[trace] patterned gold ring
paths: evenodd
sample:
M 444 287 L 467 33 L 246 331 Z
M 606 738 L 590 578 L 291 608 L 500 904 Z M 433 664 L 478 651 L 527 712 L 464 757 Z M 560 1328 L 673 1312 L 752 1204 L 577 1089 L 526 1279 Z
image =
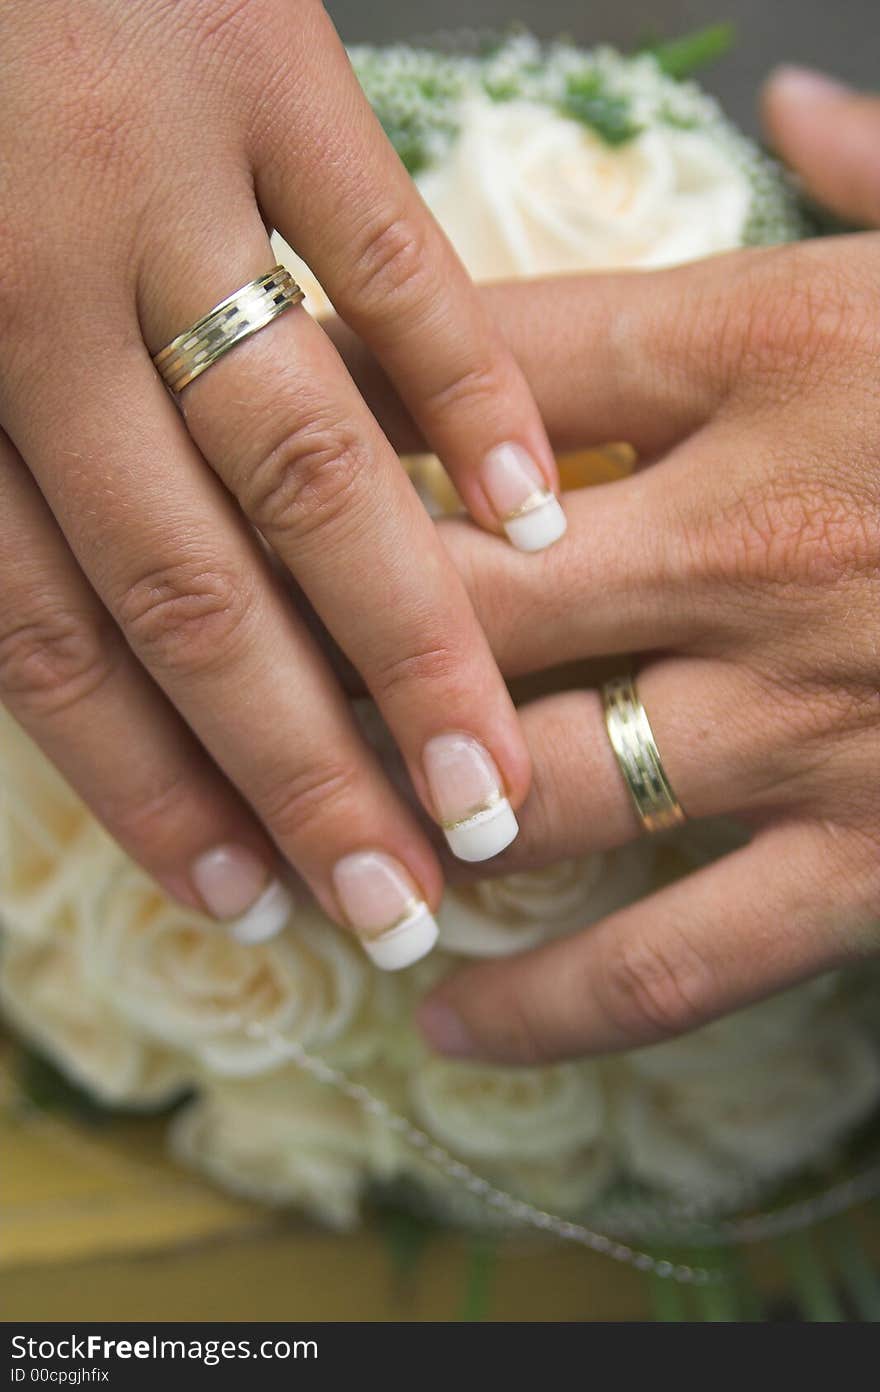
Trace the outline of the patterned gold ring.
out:
M 647 833 L 661 832 L 684 822 L 685 814 L 666 775 L 646 711 L 638 695 L 634 679 L 625 675 L 609 681 L 601 688 L 606 726 L 609 739 L 638 816 Z
M 178 335 L 153 357 L 153 362 L 169 388 L 177 394 L 239 342 L 264 327 L 279 315 L 304 300 L 304 293 L 284 266 L 278 265 L 225 298 L 182 334 Z

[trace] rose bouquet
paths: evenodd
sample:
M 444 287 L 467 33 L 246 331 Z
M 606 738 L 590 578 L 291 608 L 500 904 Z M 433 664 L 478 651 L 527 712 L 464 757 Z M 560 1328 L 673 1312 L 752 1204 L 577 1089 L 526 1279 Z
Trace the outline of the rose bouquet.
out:
M 869 1008 L 871 983 L 835 974 L 675 1041 L 610 1059 L 512 1071 L 431 1057 L 411 1023 L 414 1005 L 427 988 L 465 956 L 506 955 L 580 928 L 646 893 L 657 880 L 724 852 L 743 834 L 737 828 L 689 826 L 660 848 L 647 843 L 448 891 L 440 912 L 440 945 L 430 958 L 392 977 L 375 969 L 352 938 L 303 901 L 278 939 L 250 947 L 227 938 L 210 922 L 170 901 L 117 847 L 9 718 L 0 713 L 0 915 L 3 927 L 0 997 L 11 1024 L 65 1073 L 105 1105 L 172 1109 L 168 1139 L 175 1155 L 237 1193 L 302 1210 L 333 1226 L 351 1226 L 370 1190 L 390 1187 L 466 1222 L 547 1210 L 575 1219 L 598 1214 L 619 1231 L 728 1213 L 793 1175 L 825 1172 L 844 1142 L 880 1101 L 880 1046 Z M 520 36 L 466 55 L 405 48 L 353 50 L 355 68 L 388 134 L 474 276 L 484 278 L 616 266 L 655 267 L 750 243 L 793 239 L 805 231 L 798 200 L 778 169 L 724 120 L 714 102 L 693 85 L 672 79 L 651 53 L 629 58 Z M 307 289 L 312 310 L 327 306 L 320 287 L 283 243 L 278 251 Z M 434 467 L 420 475 L 435 507 L 452 505 Z M 368 710 L 364 722 L 381 746 L 383 734 Z

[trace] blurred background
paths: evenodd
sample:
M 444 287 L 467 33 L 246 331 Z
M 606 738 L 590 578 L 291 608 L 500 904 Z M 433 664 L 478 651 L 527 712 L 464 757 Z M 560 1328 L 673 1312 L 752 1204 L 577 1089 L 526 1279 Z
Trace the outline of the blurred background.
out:
M 880 87 L 880 4 L 875 0 L 748 0 L 329 0 L 326 6 L 346 42 L 384 42 L 460 28 L 504 28 L 517 19 L 545 39 L 567 34 L 584 43 L 606 42 L 628 50 L 647 39 L 674 37 L 691 29 L 730 20 L 737 28 L 737 41 L 732 52 L 701 76 L 701 81 L 720 98 L 729 115 L 752 133 L 756 132 L 755 95 L 764 75 L 775 65 L 784 61 L 822 67 L 854 85 Z

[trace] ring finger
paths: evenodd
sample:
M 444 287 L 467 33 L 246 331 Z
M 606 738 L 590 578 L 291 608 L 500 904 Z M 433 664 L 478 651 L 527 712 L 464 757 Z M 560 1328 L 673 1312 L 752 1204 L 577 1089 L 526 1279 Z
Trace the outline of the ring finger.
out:
M 301 310 L 294 310 L 243 342 L 183 390 L 180 400 L 190 434 L 256 527 L 293 574 L 317 613 L 373 693 L 403 754 L 414 785 L 430 815 L 453 830 L 448 838 L 458 855 L 475 860 L 495 855 L 517 832 L 513 809 L 523 801 L 529 777 L 527 754 L 513 706 L 463 586 L 429 517 L 323 331 Z M 270 246 L 258 223 L 232 242 L 242 248 L 234 271 L 217 263 L 176 262 L 142 306 L 145 337 L 152 350 L 216 300 L 219 293 L 266 269 Z
M 689 818 L 766 816 L 793 801 L 810 767 L 809 744 L 790 736 L 780 702 L 773 713 L 766 689 L 747 669 L 709 659 L 670 657 L 654 660 L 643 668 L 638 678 L 638 695 L 647 713 L 665 773 L 681 807 Z M 520 837 L 493 865 L 493 873 L 508 873 L 622 844 L 641 834 L 643 827 L 608 736 L 600 691 L 580 690 L 542 698 L 519 708 L 533 763 L 533 787 L 520 819 Z M 467 872 L 450 864 L 450 878 L 463 879 Z

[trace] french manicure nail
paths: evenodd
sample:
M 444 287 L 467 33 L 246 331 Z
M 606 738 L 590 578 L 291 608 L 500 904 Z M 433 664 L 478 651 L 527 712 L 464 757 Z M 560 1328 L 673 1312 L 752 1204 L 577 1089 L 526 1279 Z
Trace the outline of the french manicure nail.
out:
M 229 844 L 216 847 L 199 856 L 192 865 L 192 880 L 208 912 L 225 923 L 228 932 L 237 942 L 252 945 L 267 941 L 281 932 L 289 918 L 293 905 L 292 898 L 280 881 L 270 876 L 264 862 L 246 847 Z
M 513 442 L 506 442 L 492 449 L 484 459 L 481 474 L 481 481 L 491 504 L 510 542 L 519 550 L 533 552 L 544 549 L 559 539 L 566 532 L 567 522 L 563 508 L 535 462 L 523 447 Z
M 409 966 L 429 953 L 437 941 L 438 927 L 414 880 L 396 858 L 378 850 L 365 850 L 349 854 L 337 862 L 333 870 L 333 881 L 345 917 L 360 939 L 365 951 L 378 967 L 387 971 L 395 971 Z
M 467 1028 L 458 1014 L 442 1001 L 428 1001 L 422 1003 L 417 1012 L 417 1023 L 428 1042 L 437 1052 L 450 1057 L 471 1057 L 475 1051 L 473 1041 Z
M 467 862 L 479 862 L 496 855 L 512 842 L 518 833 L 517 819 L 503 789 L 497 766 L 485 747 L 472 736 L 464 733 L 450 733 L 433 737 L 425 746 L 423 757 L 425 772 L 437 815 L 449 846 L 456 857 Z

